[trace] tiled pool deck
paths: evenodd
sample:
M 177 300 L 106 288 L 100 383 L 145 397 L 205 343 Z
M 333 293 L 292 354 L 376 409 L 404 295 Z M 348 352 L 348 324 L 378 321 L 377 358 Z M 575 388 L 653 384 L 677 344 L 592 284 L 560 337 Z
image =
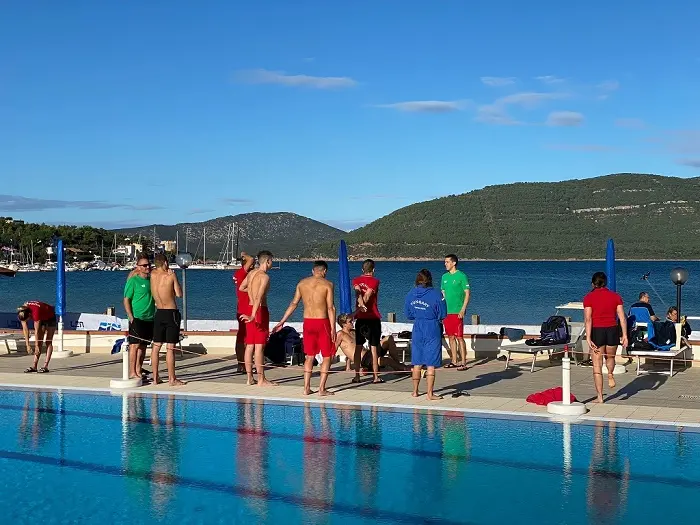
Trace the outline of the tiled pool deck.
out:
M 518 362 L 505 371 L 503 362 L 496 360 L 473 360 L 468 371 L 440 369 L 437 374 L 436 390 L 445 396 L 441 401 L 428 401 L 423 395 L 415 399 L 411 395 L 411 379 L 408 373 L 383 373 L 385 384 L 373 385 L 370 376 L 365 376 L 361 384 L 351 384 L 352 375 L 344 372 L 344 364 L 333 365 L 329 387 L 336 395 L 328 397 L 302 396 L 303 370 L 300 366 L 270 369 L 267 376 L 280 384 L 276 387 L 245 386 L 245 375 L 236 373 L 236 361 L 234 357 L 213 355 L 197 356 L 177 357 L 178 377 L 189 382 L 186 386 L 150 385 L 134 389 L 146 393 L 175 393 L 185 395 L 256 397 L 265 399 L 430 408 L 441 410 L 487 411 L 512 415 L 547 416 L 546 407 L 526 403 L 525 398 L 531 393 L 561 385 L 561 366 L 547 363 L 546 359 L 537 362 L 543 367 L 530 374 L 528 361 Z M 672 378 L 658 374 L 635 376 L 636 365 L 627 365 L 628 373 L 616 375 L 617 387 L 612 392 L 606 387 L 606 403 L 602 405 L 590 403 L 595 396 L 591 367 L 572 367 L 571 390 L 578 399 L 586 403 L 589 411 L 583 418 L 598 418 L 646 424 L 670 424 L 700 428 L 700 367 L 682 369 Z M 109 390 L 111 379 L 121 378 L 122 363 L 121 354 L 113 356 L 82 354 L 69 358 L 52 361 L 50 374 L 24 374 L 23 370 L 30 364 L 30 356 L 14 352 L 0 356 L 0 386 Z M 314 389 L 318 386 L 318 367 L 311 382 Z M 454 391 L 469 392 L 468 396 L 451 397 Z M 160 367 L 165 371 L 165 362 L 162 356 Z M 420 390 L 425 392 L 425 379 Z

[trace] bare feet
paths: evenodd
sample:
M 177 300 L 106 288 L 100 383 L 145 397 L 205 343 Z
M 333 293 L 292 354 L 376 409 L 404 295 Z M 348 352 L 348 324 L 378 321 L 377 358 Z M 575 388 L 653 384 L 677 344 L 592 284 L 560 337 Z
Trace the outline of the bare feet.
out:
M 604 397 L 600 396 L 594 401 L 594 403 L 598 403 L 602 404 L 604 403 L 603 398 Z
M 159 378 L 154 376 L 152 382 L 152 384 L 162 384 L 165 382 Z
M 328 390 L 319 390 L 319 395 L 322 396 L 331 396 L 335 393 Z
M 303 393 L 306 396 L 314 394 L 315 392 L 310 389 L 305 389 Z
M 427 399 L 432 401 L 433 400 L 440 400 L 444 398 L 440 395 L 437 395 L 429 393 L 427 395 Z
M 612 374 L 608 374 L 608 384 L 610 389 L 615 388 L 616 384 L 614 377 Z
M 188 382 L 177 379 L 176 379 L 169 381 L 170 386 L 183 386 L 187 384 L 187 383 Z
M 266 379 L 264 379 L 259 381 L 258 382 L 258 386 L 263 387 L 269 387 L 278 386 L 277 383 L 275 383 Z
M 419 393 L 417 392 L 413 392 L 412 395 L 412 397 L 419 397 Z
M 246 384 L 248 386 L 252 386 L 256 384 L 257 383 L 255 379 L 247 379 Z

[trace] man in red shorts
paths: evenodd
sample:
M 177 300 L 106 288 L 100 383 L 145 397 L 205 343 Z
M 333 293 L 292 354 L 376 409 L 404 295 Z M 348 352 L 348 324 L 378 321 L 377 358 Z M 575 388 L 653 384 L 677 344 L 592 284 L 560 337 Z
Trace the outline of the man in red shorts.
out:
M 447 306 L 447 316 L 443 321 L 445 333 L 449 340 L 451 355 L 451 362 L 444 368 L 454 368 L 458 366 L 458 370 L 467 370 L 466 357 L 466 343 L 464 339 L 464 317 L 470 298 L 470 287 L 468 277 L 461 271 L 457 269 L 458 259 L 456 255 L 450 254 L 445 257 L 444 265 L 447 271 L 441 278 L 441 290 Z M 461 357 L 461 365 L 457 365 L 458 353 Z
M 267 273 L 272 266 L 273 254 L 265 249 L 257 254 L 259 266 L 248 273 L 240 287 L 240 291 L 248 293 L 249 303 L 251 309 L 249 314 L 241 315 L 240 319 L 247 324 L 246 329 L 246 337 L 245 364 L 247 376 L 247 385 L 255 384 L 253 377 L 253 355 L 258 378 L 257 382 L 258 386 L 277 386 L 272 382 L 268 381 L 265 377 L 264 364 L 264 349 L 269 336 L 269 311 L 267 305 L 267 294 L 269 290 L 269 277 Z
M 18 318 L 21 324 L 26 346 L 27 353 L 30 353 L 31 349 L 29 338 L 30 334 L 28 326 L 28 321 L 32 320 L 34 324 L 35 338 L 35 342 L 34 357 L 32 366 L 26 369 L 25 373 L 37 372 L 44 373 L 49 373 L 49 365 L 53 349 L 52 340 L 56 330 L 57 325 L 54 307 L 46 303 L 38 301 L 28 301 L 18 308 Z M 46 358 L 43 368 L 37 369 L 41 353 L 42 343 L 46 346 Z
M 241 320 L 241 316 L 251 313 L 248 294 L 240 289 L 240 288 L 248 273 L 255 263 L 255 258 L 242 251 L 241 257 L 242 261 L 242 266 L 234 273 L 233 280 L 236 288 L 237 302 L 236 319 L 238 322 L 238 328 L 235 345 L 235 349 L 238 365 L 238 373 L 245 373 L 245 351 L 246 345 L 245 341 L 247 324 Z
M 273 332 L 280 330 L 298 306 L 299 300 L 303 301 L 304 314 L 303 327 L 303 344 L 305 356 L 304 377 L 304 395 L 312 394 L 310 383 L 313 370 L 314 356 L 320 352 L 323 357 L 319 390 L 319 396 L 334 395 L 325 388 L 332 358 L 336 352 L 334 342 L 336 338 L 334 295 L 334 288 L 332 283 L 326 279 L 328 265 L 323 261 L 315 261 L 312 271 L 312 276 L 302 279 L 297 285 L 294 297 L 280 322 L 274 327 Z

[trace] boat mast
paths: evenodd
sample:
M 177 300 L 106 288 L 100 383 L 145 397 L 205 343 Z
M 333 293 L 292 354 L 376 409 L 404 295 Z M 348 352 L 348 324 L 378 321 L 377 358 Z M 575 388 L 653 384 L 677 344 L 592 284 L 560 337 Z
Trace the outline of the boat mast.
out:
M 203 230 L 203 245 L 204 243 L 203 251 L 204 255 L 203 258 L 203 263 L 205 266 L 207 262 L 206 255 L 206 227 L 204 227 Z
M 236 252 L 235 251 L 235 256 L 237 259 L 239 252 L 239 246 L 240 232 L 240 228 L 238 227 L 236 227 L 236 244 L 235 248 Z

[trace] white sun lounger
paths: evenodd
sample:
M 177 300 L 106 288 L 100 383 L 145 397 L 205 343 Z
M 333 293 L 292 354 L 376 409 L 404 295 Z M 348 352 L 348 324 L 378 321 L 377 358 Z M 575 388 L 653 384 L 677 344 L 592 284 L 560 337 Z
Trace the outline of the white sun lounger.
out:
M 17 343 L 24 340 L 23 334 L 13 333 L 0 333 L 0 341 L 4 342 L 7 353 L 10 354 L 11 350 L 9 342 L 14 340 L 15 344 L 15 349 L 17 349 Z
M 637 358 L 637 367 L 636 376 L 644 374 L 654 373 L 666 375 L 673 377 L 674 362 L 680 355 L 684 363 L 684 366 L 687 367 L 687 354 L 692 348 L 685 339 L 681 335 L 681 324 L 676 322 L 676 345 L 669 350 L 647 350 L 643 351 L 637 350 L 632 350 L 629 355 Z M 666 360 L 670 361 L 670 367 L 668 371 L 664 370 L 659 371 L 653 370 L 641 370 L 641 358 L 652 359 Z M 637 325 L 644 325 L 642 322 Z
M 562 350 L 567 346 L 572 350 L 571 353 L 576 363 L 575 351 L 573 351 L 585 332 L 585 327 L 578 323 L 574 323 L 570 325 L 571 335 L 571 340 L 569 343 L 541 346 L 530 346 L 525 344 L 525 340 L 521 340 L 513 342 L 505 338 L 498 347 L 499 350 L 507 353 L 507 357 L 504 369 L 508 368 L 511 358 L 511 353 L 519 353 L 532 355 L 532 361 L 530 369 L 531 373 L 534 371 L 537 355 L 546 351 L 550 360 L 553 351 Z

